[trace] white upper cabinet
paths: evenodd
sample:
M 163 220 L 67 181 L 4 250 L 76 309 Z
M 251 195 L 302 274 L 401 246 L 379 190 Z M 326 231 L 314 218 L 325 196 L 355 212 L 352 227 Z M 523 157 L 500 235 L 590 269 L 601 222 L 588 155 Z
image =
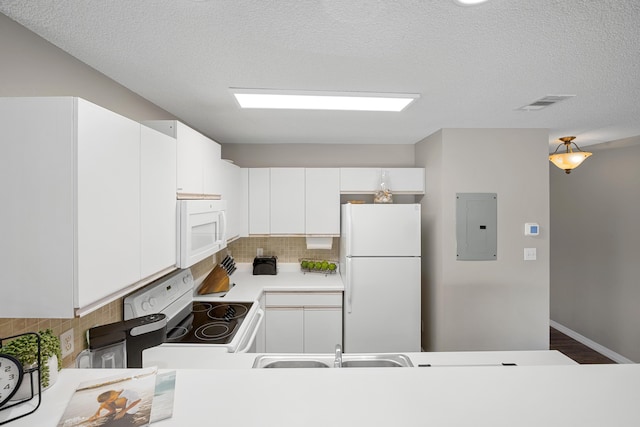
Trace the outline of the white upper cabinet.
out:
M 246 224 L 243 228 L 243 218 L 246 222 L 246 213 L 243 213 L 243 209 L 246 209 L 246 202 L 242 202 L 245 195 L 243 187 L 242 171 L 240 167 L 231 163 L 226 161 L 222 161 L 220 166 L 222 189 L 222 199 L 227 201 L 227 209 L 226 213 L 227 225 L 227 241 L 235 240 L 244 233 L 246 236 Z
M 249 168 L 248 173 L 249 235 L 298 235 L 321 236 L 338 236 L 340 232 L 340 168 L 298 168 L 287 167 L 283 168 Z
M 270 168 L 270 234 L 275 235 L 305 235 L 305 168 Z
M 336 236 L 340 234 L 340 169 L 336 168 L 307 168 L 305 171 L 305 235 L 327 235 Z
M 77 238 L 78 246 L 77 279 L 80 286 L 77 291 L 77 307 L 83 307 L 118 290 L 124 284 L 130 284 L 140 280 L 140 124 L 81 99 L 76 99 L 77 157 Z M 72 123 L 75 118 L 69 117 L 67 122 Z
M 222 194 L 224 186 L 223 180 L 222 163 L 228 163 L 221 160 L 221 145 L 207 138 L 203 142 L 202 160 L 203 176 L 203 194 L 220 195 Z
M 140 144 L 141 150 L 141 168 L 140 172 L 141 182 L 141 276 L 146 277 L 166 268 L 174 266 L 176 261 L 176 198 L 175 194 L 176 182 L 176 139 L 145 126 L 141 126 Z
M 150 235 L 162 231 L 166 235 L 159 237 L 166 251 L 175 250 L 165 226 L 175 233 L 175 221 L 169 218 L 175 214 L 175 205 L 169 200 L 167 191 L 172 182 L 161 179 L 157 188 L 163 194 L 154 194 L 161 171 L 152 169 L 170 166 L 171 148 L 166 144 L 155 153 L 146 133 L 141 143 L 141 125 L 131 120 L 81 99 L 68 97 L 46 98 L 0 98 L 0 124 L 3 130 L 4 150 L 0 167 L 0 176 L 7 185 L 2 186 L 0 197 L 11 202 L 0 211 L 0 255 L 4 261 L 0 274 L 2 289 L 0 308 L 3 317 L 72 318 L 78 312 L 87 312 L 101 303 L 115 298 L 165 262 L 151 266 L 168 254 L 148 250 L 152 243 Z M 142 217 L 155 216 L 162 217 L 161 224 L 148 223 L 149 228 L 141 226 Z M 162 166 L 150 164 L 157 161 L 168 162 Z M 176 199 L 172 190 L 171 199 Z
M 424 194 L 425 190 L 425 181 L 424 168 L 340 168 L 340 192 L 344 194 L 370 194 L 374 192 L 379 188 L 381 173 L 383 170 L 388 172 L 388 176 L 389 186 L 392 193 L 405 194 Z
M 220 195 L 222 191 L 220 165 L 221 161 L 220 157 L 221 149 L 219 144 L 178 121 L 172 120 L 152 120 L 143 122 L 143 124 L 171 136 L 177 140 L 177 161 L 176 192 L 183 197 L 204 195 Z
M 250 235 L 266 235 L 270 234 L 270 172 L 269 168 L 250 168 L 248 171 L 248 195 L 249 227 L 248 231 Z

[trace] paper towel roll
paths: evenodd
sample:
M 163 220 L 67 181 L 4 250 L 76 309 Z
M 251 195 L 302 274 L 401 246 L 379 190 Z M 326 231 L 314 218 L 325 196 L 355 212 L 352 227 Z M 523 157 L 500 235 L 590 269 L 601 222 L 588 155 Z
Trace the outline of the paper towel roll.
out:
M 307 249 L 325 249 L 330 250 L 332 247 L 333 237 L 312 237 L 306 236 L 306 243 Z

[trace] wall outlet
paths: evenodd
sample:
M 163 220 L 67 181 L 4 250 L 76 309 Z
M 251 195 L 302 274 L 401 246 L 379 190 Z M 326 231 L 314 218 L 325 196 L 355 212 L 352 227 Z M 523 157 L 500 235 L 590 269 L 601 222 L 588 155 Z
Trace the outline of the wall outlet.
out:
M 524 260 L 527 261 L 532 261 L 537 259 L 537 252 L 536 248 L 524 248 Z
M 62 359 L 69 355 L 73 354 L 74 350 L 74 330 L 70 329 L 59 336 L 60 340 L 61 348 L 61 353 Z
M 262 257 L 263 255 L 263 248 L 257 248 L 257 254 L 255 254 L 259 257 Z

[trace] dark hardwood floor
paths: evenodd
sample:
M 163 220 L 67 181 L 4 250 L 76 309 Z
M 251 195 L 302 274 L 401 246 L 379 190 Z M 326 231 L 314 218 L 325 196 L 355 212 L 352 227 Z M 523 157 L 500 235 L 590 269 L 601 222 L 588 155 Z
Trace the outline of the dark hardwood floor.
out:
M 559 351 L 580 364 L 615 364 L 616 362 L 608 358 L 585 345 L 579 342 L 551 327 L 550 330 L 550 349 Z

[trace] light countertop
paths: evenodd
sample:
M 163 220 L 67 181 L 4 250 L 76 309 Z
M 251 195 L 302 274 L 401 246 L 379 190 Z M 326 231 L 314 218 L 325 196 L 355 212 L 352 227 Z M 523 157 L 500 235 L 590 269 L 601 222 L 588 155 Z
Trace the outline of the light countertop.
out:
M 194 292 L 194 298 L 201 301 L 227 301 L 246 302 L 258 300 L 263 292 L 275 291 L 343 292 L 344 287 L 339 273 L 326 275 L 321 273 L 303 273 L 298 263 L 278 263 L 278 275 L 261 275 L 253 276 L 251 263 L 239 263 L 236 270 L 230 277 L 230 282 L 235 284 L 224 297 L 213 295 L 198 295 Z M 195 290 L 199 285 L 206 276 L 195 282 Z
M 387 426 L 394 425 L 423 426 L 466 426 L 517 427 L 560 425 L 636 427 L 640 418 L 638 403 L 640 399 L 640 366 L 636 364 L 621 365 L 561 365 L 501 367 L 380 368 L 332 369 L 177 369 L 173 418 L 158 422 L 155 426 L 237 425 L 248 426 Z M 78 384 L 89 379 L 103 378 L 120 373 L 116 370 L 63 369 L 56 384 L 43 393 L 42 405 L 35 413 L 12 423 L 11 427 L 55 426 Z M 9 411 L 2 411 L 0 418 L 5 417 Z

